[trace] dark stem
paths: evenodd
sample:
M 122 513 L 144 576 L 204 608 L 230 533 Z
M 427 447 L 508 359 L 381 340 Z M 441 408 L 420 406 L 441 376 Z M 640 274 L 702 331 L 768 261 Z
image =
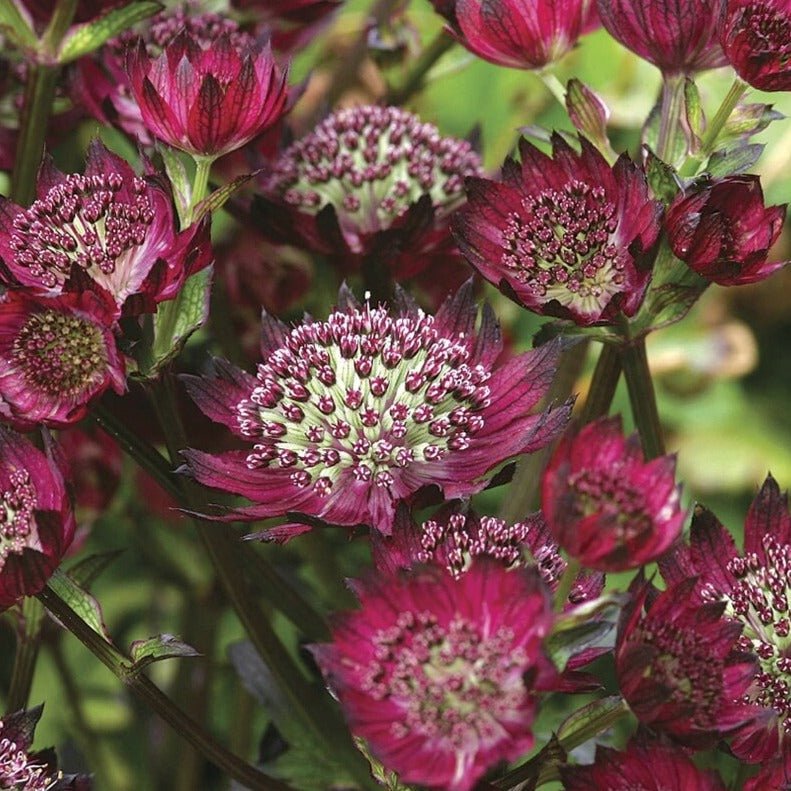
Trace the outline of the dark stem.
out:
M 7 704 L 7 713 L 12 713 L 27 707 L 40 645 L 40 632 L 44 611 L 40 603 L 35 598 L 25 598 L 22 604 L 23 617 L 24 621 L 18 633 L 17 647 L 13 665 Z
M 617 387 L 621 372 L 621 360 L 618 348 L 612 344 L 604 343 L 600 352 L 586 399 L 580 414 L 580 424 L 584 425 L 608 414 Z
M 621 349 L 621 361 L 626 382 L 634 421 L 639 433 L 646 461 L 665 454 L 664 441 L 656 401 L 654 388 L 648 364 L 644 337 L 626 343 Z
M 95 631 L 48 585 L 38 596 L 43 605 L 138 697 L 219 768 L 241 784 L 253 791 L 292 791 L 289 786 L 258 771 L 217 742 L 197 723 L 164 694 L 145 676 L 132 670 L 133 662 Z
M 456 42 L 443 28 L 420 54 L 402 84 L 391 89 L 385 97 L 385 103 L 389 105 L 401 105 L 422 88 L 426 76 L 433 66 L 445 53 L 451 49 Z

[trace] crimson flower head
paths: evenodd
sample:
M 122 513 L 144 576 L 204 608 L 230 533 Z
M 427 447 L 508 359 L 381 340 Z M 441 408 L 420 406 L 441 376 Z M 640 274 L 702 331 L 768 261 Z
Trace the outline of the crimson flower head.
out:
M 262 350 L 265 359 L 254 377 L 220 362 L 215 379 L 186 378 L 187 388 L 201 409 L 251 445 L 247 450 L 212 456 L 190 449 L 184 456 L 199 482 L 249 497 L 255 504 L 241 513 L 254 519 L 294 512 L 339 525 L 367 524 L 387 535 L 391 532 L 397 502 L 428 486 L 437 486 L 447 498 L 466 496 L 485 487 L 485 475 L 501 461 L 546 445 L 561 431 L 569 416 L 569 405 L 530 414 L 549 387 L 561 348 L 554 343 L 499 363 L 501 340 L 492 314 L 487 306 L 478 332 L 471 284 L 467 284 L 432 317 L 399 294 L 400 307 L 391 315 L 386 308 L 360 304 L 347 292 L 342 290 L 339 307 L 324 321 L 310 320 L 292 329 L 265 315 Z
M 37 185 L 37 200 L 27 209 L 0 197 L 0 257 L 4 266 L 6 281 L 40 295 L 49 296 L 92 289 L 115 304 L 116 313 L 128 315 L 155 310 L 156 303 L 175 298 L 187 277 L 212 262 L 212 254 L 206 223 L 194 225 L 182 232 L 177 231 L 171 196 L 156 178 L 139 178 L 128 164 L 95 140 L 90 146 L 84 175 L 61 173 L 48 159 L 41 168 Z
M 431 264 L 433 255 L 456 253 L 448 228 L 449 215 L 464 202 L 464 178 L 481 174 L 481 160 L 469 142 L 441 136 L 436 127 L 397 107 L 364 106 L 342 109 L 325 118 L 312 132 L 290 146 L 279 156 L 263 183 L 264 196 L 255 203 L 257 224 L 274 241 L 293 244 L 335 257 L 342 266 L 361 265 L 364 258 L 387 259 L 396 278 L 410 277 Z
M 667 236 L 674 254 L 704 278 L 722 285 L 738 285 L 751 283 L 764 279 L 782 266 L 782 262 L 767 263 L 768 252 L 781 233 L 786 211 L 786 205 L 765 207 L 759 177 L 754 175 L 739 175 L 721 179 L 678 196 L 668 208 L 665 221 Z
M 724 603 L 699 603 L 691 595 L 697 580 L 690 578 L 659 593 L 639 576 L 630 588 L 634 598 L 622 611 L 615 651 L 616 671 L 621 692 L 631 709 L 642 723 L 671 737 L 674 741 L 693 749 L 705 749 L 713 746 L 726 734 L 755 719 L 761 710 L 740 700 L 751 683 L 757 667 L 754 655 L 737 649 L 742 624 L 723 618 Z
M 619 417 L 601 419 L 562 439 L 545 469 L 542 479 L 542 507 L 551 534 L 561 547 L 587 567 L 604 571 L 620 571 L 638 567 L 654 560 L 664 553 L 680 534 L 685 516 L 680 504 L 680 487 L 675 484 L 675 457 L 669 454 L 645 463 L 637 434 L 624 438 Z
M 766 91 L 791 91 L 791 2 L 787 0 L 726 0 L 723 20 L 721 24 L 721 43 L 727 57 L 740 78 L 754 87 Z
M 0 611 L 8 608 L 24 596 L 31 596 L 40 592 L 60 563 L 74 536 L 75 521 L 61 471 L 52 456 L 51 447 L 42 452 L 23 436 L 0 424 L 0 498 L 4 515 L 0 530 Z
M 531 747 L 535 700 L 532 685 L 544 661 L 541 644 L 550 627 L 552 618 L 547 593 L 537 573 L 524 570 L 508 571 L 495 561 L 477 559 L 468 572 L 457 579 L 438 567 L 424 567 L 408 575 L 386 576 L 357 587 L 361 610 L 342 615 L 335 623 L 332 643 L 311 648 L 331 690 L 339 699 L 353 733 L 367 741 L 373 755 L 404 782 L 453 791 L 470 791 L 485 771 L 501 760 L 515 760 Z
M 215 158 L 241 147 L 276 122 L 286 109 L 287 98 L 286 71 L 278 66 L 268 45 L 241 43 L 232 33 L 223 33 L 205 47 L 200 38 L 184 31 L 164 47 L 158 58 L 150 58 L 142 41 L 131 52 L 128 64 L 131 91 L 140 109 L 145 126 L 153 136 L 174 147 L 188 152 L 194 156 Z
M 698 769 L 683 749 L 649 738 L 642 734 L 632 740 L 624 752 L 597 746 L 595 763 L 586 766 L 560 767 L 565 791 L 635 791 L 664 791 L 688 789 L 692 791 L 726 791 L 726 786 L 715 772 Z
M 450 22 L 451 31 L 462 45 L 478 56 L 495 64 L 522 69 L 540 69 L 558 60 L 575 46 L 580 36 L 599 26 L 594 0 L 432 0 L 435 9 Z
M 640 0 L 597 0 L 601 23 L 616 40 L 643 59 L 655 65 L 667 76 L 694 73 L 727 65 L 727 60 L 720 45 L 718 37 L 722 0 Z
M 507 159 L 500 182 L 475 177 L 467 181 L 468 200 L 452 221 L 459 247 L 471 265 L 516 302 L 537 313 L 567 318 L 583 326 L 610 321 L 620 312 L 632 317 L 640 305 L 651 274 L 645 257 L 659 235 L 661 206 L 652 198 L 644 173 L 624 154 L 611 169 L 601 154 L 583 137 L 581 153 L 576 153 L 558 134 L 553 136 L 553 157 L 549 157 L 524 139 L 520 143 L 521 166 Z
M 92 292 L 72 293 L 52 298 L 35 298 L 22 291 L 7 291 L 0 301 L 0 416 L 22 430 L 29 430 L 39 422 L 52 427 L 62 427 L 76 422 L 85 416 L 89 404 L 109 388 L 121 394 L 126 388 L 124 361 L 117 348 L 112 328 L 114 323 L 112 309 Z
M 699 578 L 696 594 L 701 601 L 725 603 L 724 615 L 743 627 L 740 647 L 758 656 L 758 671 L 744 696 L 746 701 L 763 707 L 764 717 L 741 729 L 732 740 L 732 749 L 736 755 L 750 762 L 763 761 L 781 754 L 788 755 L 791 748 L 791 657 L 787 656 L 791 632 L 789 579 L 791 575 L 791 523 L 787 495 L 782 495 L 776 481 L 769 475 L 751 506 L 744 526 L 744 552 L 740 553 L 730 535 L 710 511 L 698 506 L 692 522 L 689 546 L 681 545 L 659 563 L 663 576 L 670 585 L 693 576 Z

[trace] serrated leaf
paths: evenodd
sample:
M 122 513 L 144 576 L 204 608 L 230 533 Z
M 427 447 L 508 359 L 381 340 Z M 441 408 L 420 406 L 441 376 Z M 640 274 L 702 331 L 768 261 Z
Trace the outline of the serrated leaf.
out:
M 196 657 L 201 655 L 191 646 L 178 639 L 173 635 L 164 633 L 147 639 L 132 642 L 130 646 L 130 655 L 134 664 L 134 670 L 137 671 L 155 662 L 170 658 L 183 657 Z
M 110 40 L 138 22 L 155 14 L 163 8 L 161 4 L 152 0 L 139 0 L 128 5 L 111 10 L 95 19 L 80 25 L 74 26 L 64 38 L 59 49 L 58 59 L 61 64 L 68 63 L 94 51 Z
M 28 50 L 34 50 L 38 48 L 39 42 L 37 37 L 13 0 L 0 0 L 0 29 L 17 47 Z
M 49 587 L 81 617 L 89 627 L 104 638 L 108 643 L 112 643 L 111 639 L 104 622 L 101 608 L 98 602 L 93 596 L 83 589 L 72 579 L 60 570 L 56 570 L 48 583 Z
M 649 147 L 645 147 L 644 152 L 646 178 L 655 196 L 667 206 L 676 196 L 681 188 L 675 169 L 657 157 Z
M 387 769 L 384 765 L 373 756 L 368 748 L 367 743 L 361 738 L 355 736 L 354 740 L 357 747 L 370 763 L 374 779 L 388 791 L 410 791 L 410 787 L 401 784 L 396 773 Z
M 214 191 L 197 205 L 192 222 L 198 222 L 206 215 L 217 211 L 226 203 L 229 198 L 245 184 L 262 171 L 259 170 L 252 173 L 242 175 L 238 177 Z
M 719 178 L 747 172 L 760 157 L 765 145 L 756 143 L 736 146 L 729 149 L 722 149 L 714 152 L 709 159 L 705 169 L 712 177 Z
M 99 575 L 121 555 L 124 550 L 113 550 L 107 552 L 90 555 L 69 568 L 67 575 L 78 585 L 87 590 Z

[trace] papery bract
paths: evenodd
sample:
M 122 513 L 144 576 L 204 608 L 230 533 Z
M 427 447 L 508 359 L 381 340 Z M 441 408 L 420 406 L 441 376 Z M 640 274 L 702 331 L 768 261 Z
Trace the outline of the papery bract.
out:
M 212 256 L 207 223 L 196 224 L 178 233 L 171 196 L 157 179 L 138 177 L 128 163 L 108 150 L 97 139 L 90 146 L 84 175 L 62 173 L 47 159 L 39 173 L 36 201 L 27 209 L 0 197 L 0 258 L 5 269 L 4 278 L 7 284 L 22 286 L 33 293 L 49 296 L 92 289 L 116 303 L 116 315 L 132 315 L 145 311 L 154 312 L 157 303 L 174 298 L 188 276 L 210 264 Z
M 758 89 L 766 91 L 791 91 L 791 2 L 787 0 L 725 0 L 724 16 L 721 25 L 721 42 L 727 58 L 741 79 Z
M 496 562 L 477 559 L 467 573 L 456 579 L 436 566 L 355 586 L 362 609 L 340 616 L 333 627 L 333 642 L 311 648 L 331 690 L 339 699 L 353 733 L 366 740 L 373 754 L 404 782 L 453 791 L 469 791 L 487 769 L 501 760 L 514 760 L 533 746 L 531 727 L 535 711 L 535 697 L 531 686 L 544 660 L 540 644 L 550 628 L 552 618 L 547 594 L 536 571 L 508 571 Z
M 632 599 L 622 612 L 615 649 L 616 672 L 621 693 L 631 709 L 642 723 L 671 737 L 674 741 L 694 749 L 711 748 L 725 735 L 753 720 L 761 713 L 758 707 L 743 703 L 741 699 L 751 682 L 757 668 L 755 656 L 735 648 L 741 632 L 741 624 L 723 618 L 724 603 L 702 604 L 690 596 L 696 583 L 694 578 L 680 582 L 660 593 L 638 576 L 631 587 Z
M 485 474 L 504 459 L 542 447 L 561 431 L 569 417 L 569 404 L 531 415 L 549 385 L 561 348 L 555 343 L 498 363 L 501 346 L 498 329 L 490 309 L 484 309 L 481 327 L 475 332 L 476 310 L 469 284 L 443 305 L 435 316 L 425 314 L 401 293 L 394 316 L 382 307 L 361 306 L 346 292 L 341 293 L 341 306 L 324 321 L 309 320 L 291 330 L 265 315 L 262 350 L 265 359 L 254 377 L 221 362 L 215 379 L 186 378 L 188 390 L 203 411 L 252 445 L 248 450 L 213 456 L 192 449 L 184 455 L 199 482 L 249 497 L 255 504 L 241 512 L 251 519 L 296 512 L 340 525 L 366 524 L 389 535 L 398 500 L 410 497 L 424 487 L 435 485 L 449 498 L 465 496 L 486 486 Z
M 765 207 L 759 176 L 741 175 L 726 178 L 694 189 L 686 194 L 679 195 L 668 208 L 665 221 L 667 236 L 674 253 L 704 278 L 722 285 L 739 285 L 752 283 L 767 277 L 782 266 L 783 262 L 766 262 L 769 250 L 781 233 L 786 211 L 785 205 Z
M 635 568 L 655 560 L 667 550 L 680 534 L 685 516 L 680 504 L 680 487 L 675 484 L 675 457 L 668 455 L 646 462 L 636 434 L 627 439 L 622 433 L 620 417 L 600 419 L 561 439 L 542 476 L 542 508 L 551 534 L 561 547 L 584 566 L 604 571 L 617 571 Z
M 0 610 L 6 609 L 24 596 L 31 596 L 40 592 L 60 563 L 74 536 L 75 521 L 61 471 L 48 447 L 46 453 L 39 450 L 26 438 L 6 427 L 0 425 L 0 503 L 4 517 L 0 529 Z
M 111 306 L 89 291 L 52 298 L 37 298 L 20 291 L 7 291 L 0 300 L 0 417 L 22 430 L 29 430 L 38 422 L 53 427 L 62 427 L 78 421 L 86 414 L 89 404 L 109 388 L 121 394 L 126 388 L 125 367 L 113 333 L 114 318 Z
M 554 135 L 551 158 L 523 139 L 520 143 L 521 166 L 507 159 L 500 182 L 473 177 L 467 181 L 468 200 L 452 221 L 460 249 L 472 266 L 514 301 L 535 312 L 570 319 L 583 326 L 610 321 L 621 312 L 631 317 L 639 308 L 650 277 L 650 259 L 646 256 L 659 234 L 661 206 L 652 198 L 643 172 L 624 154 L 611 169 L 601 154 L 585 139 L 581 139 L 582 151 L 578 155 L 560 136 Z
M 698 506 L 692 523 L 689 546 L 681 545 L 659 562 L 662 574 L 669 584 L 694 576 L 699 578 L 696 594 L 700 601 L 725 603 L 725 615 L 744 626 L 739 647 L 758 656 L 759 670 L 744 697 L 747 701 L 763 707 L 765 717 L 741 729 L 732 740 L 732 750 L 738 756 L 753 763 L 780 755 L 791 756 L 791 660 L 787 654 L 791 623 L 788 613 L 791 600 L 791 519 L 786 495 L 781 495 L 777 482 L 769 475 L 749 509 L 744 529 L 744 552 L 740 554 L 733 539 L 710 511 Z
M 540 69 L 558 60 L 575 46 L 580 36 L 598 26 L 594 0 L 432 0 L 435 9 L 449 21 L 452 32 L 462 45 L 481 58 L 500 65 L 525 69 Z
M 602 24 L 615 39 L 642 58 L 657 66 L 666 75 L 690 74 L 727 65 L 718 37 L 721 0 L 677 0 L 671 3 L 666 0 L 598 0 L 598 11 Z

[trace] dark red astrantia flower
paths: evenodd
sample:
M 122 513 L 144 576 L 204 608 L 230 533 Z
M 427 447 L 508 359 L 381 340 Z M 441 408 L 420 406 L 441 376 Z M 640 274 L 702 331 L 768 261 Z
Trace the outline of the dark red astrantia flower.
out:
M 342 292 L 339 308 L 325 321 L 310 320 L 291 329 L 265 315 L 262 348 L 264 359 L 255 377 L 220 362 L 215 379 L 186 378 L 188 390 L 203 411 L 252 445 L 248 450 L 213 456 L 193 450 L 184 453 L 199 482 L 249 497 L 255 504 L 242 513 L 257 518 L 296 512 L 341 525 L 366 524 L 389 535 L 397 502 L 428 486 L 437 486 L 447 498 L 466 496 L 485 487 L 485 475 L 503 460 L 544 446 L 561 431 L 569 417 L 569 404 L 537 414 L 530 414 L 549 387 L 561 348 L 554 343 L 498 363 L 502 343 L 491 311 L 485 307 L 480 329 L 475 332 L 476 312 L 470 283 L 431 317 L 400 295 L 401 307 L 392 315 L 384 308 L 358 304 L 348 292 Z
M 724 602 L 700 604 L 690 596 L 697 581 L 693 578 L 679 583 L 660 593 L 640 575 L 631 586 L 632 600 L 622 612 L 615 651 L 616 671 L 621 692 L 631 709 L 643 724 L 669 735 L 673 740 L 693 749 L 705 749 L 714 746 L 723 736 L 752 721 L 761 712 L 758 707 L 743 703 L 741 699 L 751 682 L 756 670 L 755 656 L 735 648 L 741 633 L 741 624 L 723 618 Z
M 367 741 L 372 753 L 404 782 L 453 791 L 469 791 L 487 769 L 502 760 L 515 760 L 534 744 L 531 729 L 536 707 L 532 683 L 545 661 L 540 646 L 550 627 L 552 616 L 546 591 L 536 571 L 508 571 L 495 561 L 479 559 L 458 580 L 438 567 L 427 567 L 406 575 L 384 577 L 357 587 L 361 610 L 345 614 L 335 622 L 332 644 L 313 646 L 313 652 L 333 692 L 339 699 L 353 733 Z
M 782 495 L 776 481 L 769 475 L 751 506 L 746 519 L 744 531 L 744 553 L 739 552 L 732 538 L 710 511 L 698 506 L 691 527 L 690 546 L 681 545 L 660 562 L 661 573 L 670 585 L 693 576 L 700 578 L 695 594 L 704 602 L 725 602 L 725 616 L 743 625 L 740 647 L 758 656 L 759 670 L 745 695 L 746 700 L 764 707 L 765 718 L 743 728 L 732 741 L 732 750 L 740 757 L 752 762 L 762 761 L 780 755 L 791 756 L 791 659 L 788 655 L 791 622 L 789 618 L 791 565 L 791 516 L 786 495 Z
M 39 173 L 36 202 L 26 209 L 0 197 L 0 257 L 6 269 L 6 282 L 24 287 L 34 293 L 48 296 L 93 289 L 116 304 L 116 316 L 156 310 L 156 303 L 174 298 L 188 276 L 210 264 L 212 256 L 207 223 L 196 224 L 178 233 L 171 196 L 157 179 L 139 177 L 126 162 L 95 140 L 90 146 L 84 175 L 62 173 L 47 159 Z
M 727 58 L 741 79 L 758 89 L 766 91 L 791 91 L 791 2 L 787 0 L 726 0 L 723 20 L 721 26 L 721 42 Z
M 595 763 L 587 766 L 560 767 L 565 791 L 669 791 L 726 791 L 725 785 L 715 772 L 698 769 L 682 749 L 642 736 L 632 740 L 624 752 L 597 746 Z
M 598 11 L 602 24 L 615 39 L 642 58 L 657 66 L 666 76 L 694 73 L 728 64 L 718 39 L 721 0 L 676 0 L 672 3 L 665 0 L 598 0 Z
M 285 110 L 287 101 L 286 72 L 277 65 L 268 44 L 251 46 L 239 44 L 233 35 L 224 32 L 206 47 L 199 38 L 184 31 L 165 46 L 160 56 L 151 60 L 142 41 L 131 53 L 128 64 L 131 91 L 140 109 L 144 123 L 152 135 L 170 145 L 200 157 L 217 157 L 239 148 L 276 122 Z
M 74 536 L 75 522 L 62 475 L 48 448 L 46 453 L 39 450 L 23 436 L 0 425 L 0 503 L 4 517 L 0 527 L 0 610 L 6 609 L 24 596 L 31 596 L 40 592 L 57 567 Z
M 659 236 L 661 206 L 651 195 L 643 172 L 624 154 L 611 169 L 601 154 L 585 139 L 581 139 L 582 151 L 578 155 L 560 136 L 554 135 L 551 159 L 525 140 L 520 141 L 521 167 L 511 160 L 505 161 L 502 183 L 479 178 L 467 179 L 468 200 L 452 221 L 459 246 L 468 261 L 486 278 L 518 303 L 538 313 L 571 319 L 582 326 L 611 321 L 620 311 L 630 317 L 638 310 L 650 277 L 650 267 L 644 256 Z
M 786 205 L 765 207 L 759 176 L 741 175 L 725 178 L 697 188 L 684 195 L 679 195 L 668 208 L 665 223 L 668 239 L 675 255 L 684 261 L 702 277 L 725 286 L 748 284 L 764 279 L 782 266 L 783 262 L 766 263 L 768 252 L 781 233 L 786 211 Z
M 637 433 L 626 439 L 622 433 L 620 417 L 600 419 L 561 439 L 542 476 L 542 507 L 551 534 L 561 547 L 587 567 L 604 571 L 620 571 L 638 567 L 656 559 L 666 551 L 680 534 L 685 516 L 680 504 L 680 487 L 675 484 L 675 457 L 669 454 L 645 463 Z
M 580 36 L 598 26 L 594 0 L 470 0 L 432 0 L 435 9 L 449 20 L 451 30 L 460 43 L 479 57 L 499 65 L 525 69 L 539 69 L 558 60 L 575 46 Z

